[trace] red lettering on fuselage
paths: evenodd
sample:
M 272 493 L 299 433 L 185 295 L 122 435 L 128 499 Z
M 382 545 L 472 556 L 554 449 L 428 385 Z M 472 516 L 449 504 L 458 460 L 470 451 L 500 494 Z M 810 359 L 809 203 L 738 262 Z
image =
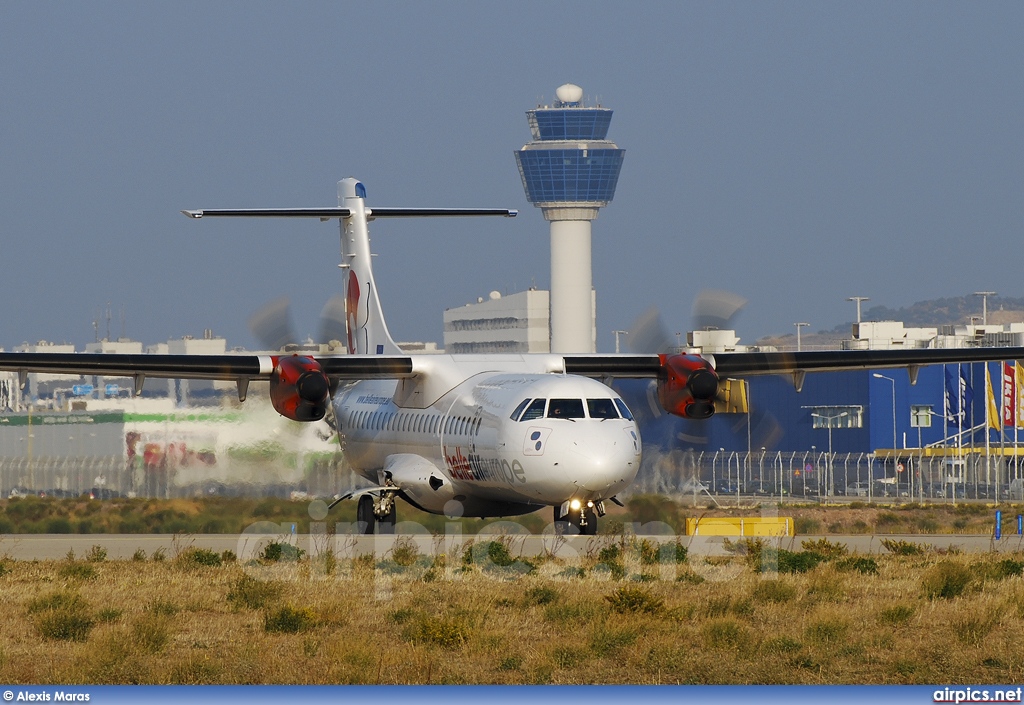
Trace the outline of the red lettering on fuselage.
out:
M 460 447 L 456 446 L 453 453 L 449 455 L 447 447 L 444 448 L 444 455 L 447 466 L 453 478 L 463 480 L 475 480 L 469 460 L 463 453 Z

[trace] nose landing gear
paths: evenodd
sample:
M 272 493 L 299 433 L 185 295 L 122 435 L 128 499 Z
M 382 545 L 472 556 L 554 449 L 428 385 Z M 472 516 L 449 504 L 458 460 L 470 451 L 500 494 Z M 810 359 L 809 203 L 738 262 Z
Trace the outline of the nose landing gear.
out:
M 557 535 L 577 535 L 592 536 L 597 534 L 598 524 L 598 516 L 603 516 L 605 512 L 603 502 L 585 501 L 574 499 L 554 507 L 554 514 L 555 530 Z

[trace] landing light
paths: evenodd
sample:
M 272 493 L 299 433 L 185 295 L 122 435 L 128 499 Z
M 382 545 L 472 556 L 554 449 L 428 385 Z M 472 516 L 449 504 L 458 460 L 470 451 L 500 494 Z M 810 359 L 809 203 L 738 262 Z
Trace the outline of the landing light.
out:
M 574 499 L 570 501 L 570 506 L 573 511 L 577 511 L 581 508 L 581 503 L 579 499 Z

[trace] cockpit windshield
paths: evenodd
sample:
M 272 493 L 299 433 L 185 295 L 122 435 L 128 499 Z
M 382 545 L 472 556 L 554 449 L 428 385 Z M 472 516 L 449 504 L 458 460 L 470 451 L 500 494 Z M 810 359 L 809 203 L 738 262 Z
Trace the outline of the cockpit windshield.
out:
M 546 399 L 534 399 L 520 418 L 519 421 L 528 421 L 543 417 L 546 403 Z
M 531 399 L 527 398 L 522 401 L 515 409 L 511 414 L 510 417 L 513 421 L 518 421 L 520 416 L 525 408 L 529 403 Z
M 635 419 L 624 402 L 620 399 L 616 398 L 614 402 L 616 406 L 619 410 L 622 415 L 622 417 L 631 421 Z
M 580 399 L 552 399 L 549 405 L 547 416 L 549 418 L 581 419 L 585 417 L 583 401 Z
M 595 419 L 613 419 L 620 418 L 612 399 L 602 399 L 587 399 L 587 405 L 590 418 Z

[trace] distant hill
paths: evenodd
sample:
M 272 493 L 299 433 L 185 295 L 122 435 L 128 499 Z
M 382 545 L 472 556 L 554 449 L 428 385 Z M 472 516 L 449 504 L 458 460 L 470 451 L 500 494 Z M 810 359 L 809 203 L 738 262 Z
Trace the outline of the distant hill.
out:
M 917 302 L 909 306 L 895 309 L 884 306 L 874 306 L 862 312 L 863 321 L 882 321 L 887 320 L 902 321 L 908 327 L 935 327 L 946 325 L 970 323 L 971 316 L 982 316 L 982 301 L 980 297 L 973 295 L 945 298 Z M 1014 298 L 993 296 L 988 299 L 989 323 L 1003 323 L 1024 321 L 1024 298 Z M 852 321 L 838 325 L 829 332 L 849 334 Z
M 873 306 L 862 311 L 862 320 L 867 321 L 902 321 L 906 327 L 937 327 L 945 325 L 969 324 L 972 316 L 982 317 L 982 301 L 980 296 L 966 295 L 917 302 L 909 306 L 894 309 L 884 306 Z M 1024 298 L 1018 298 L 993 296 L 988 299 L 988 323 L 1001 324 L 1024 321 Z M 853 320 L 836 325 L 831 330 L 820 330 L 814 333 L 805 330 L 802 337 L 807 346 L 831 346 L 850 336 Z M 795 334 L 774 336 L 758 340 L 758 344 L 789 346 L 795 345 Z

